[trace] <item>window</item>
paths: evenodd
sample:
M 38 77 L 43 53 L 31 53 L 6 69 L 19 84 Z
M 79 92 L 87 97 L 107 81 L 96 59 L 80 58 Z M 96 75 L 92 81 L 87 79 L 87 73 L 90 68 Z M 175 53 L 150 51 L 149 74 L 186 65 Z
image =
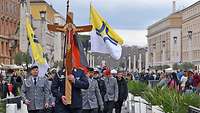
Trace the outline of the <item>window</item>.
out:
M 2 55 L 3 57 L 4 53 L 4 42 L 2 41 L 1 43 Z
M 6 49 L 5 55 L 8 56 L 9 46 L 7 41 L 6 43 L 6 47 L 5 51 Z

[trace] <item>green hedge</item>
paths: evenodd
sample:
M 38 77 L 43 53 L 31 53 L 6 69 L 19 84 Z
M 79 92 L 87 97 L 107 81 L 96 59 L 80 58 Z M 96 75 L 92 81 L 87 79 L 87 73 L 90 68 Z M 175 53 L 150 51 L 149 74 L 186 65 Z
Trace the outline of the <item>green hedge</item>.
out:
M 0 113 L 6 113 L 6 106 L 5 102 L 0 101 Z
M 169 90 L 168 88 L 162 89 L 157 87 L 152 89 L 150 88 L 148 88 L 148 86 L 142 83 L 138 82 L 130 81 L 128 84 L 129 92 L 133 94 L 134 95 L 141 96 L 146 100 L 153 105 L 157 105 L 161 107 L 165 113 L 186 113 L 188 112 L 188 108 L 190 105 L 196 107 L 200 107 L 200 96 L 196 94 L 192 93 L 193 94 L 183 94 L 176 92 L 178 91 Z

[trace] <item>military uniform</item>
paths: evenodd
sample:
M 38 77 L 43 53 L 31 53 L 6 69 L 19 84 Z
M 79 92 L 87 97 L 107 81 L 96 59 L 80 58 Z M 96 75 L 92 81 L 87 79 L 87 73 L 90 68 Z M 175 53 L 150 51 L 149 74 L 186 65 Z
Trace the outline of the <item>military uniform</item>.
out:
M 89 88 L 86 90 L 82 90 L 83 104 L 82 102 L 83 108 L 83 112 L 81 113 L 98 113 L 98 108 L 100 107 L 103 111 L 103 103 L 102 99 L 98 85 L 98 84 L 97 80 L 93 79 L 94 78 L 90 78 L 88 79 L 89 83 Z
M 106 86 L 106 93 L 104 97 L 104 102 L 105 100 L 104 105 L 104 113 L 112 113 L 115 101 L 116 103 L 118 99 L 118 86 L 116 78 L 112 77 L 104 77 L 104 81 Z
M 27 80 L 25 80 L 22 86 L 22 98 L 24 102 L 27 100 L 31 102 L 27 105 L 27 106 L 29 113 L 42 113 L 45 108 L 45 103 L 48 103 L 49 93 L 48 84 L 48 80 L 46 78 L 42 77 L 35 77 L 37 80 L 36 84 L 34 84 L 34 77 L 30 76 Z
M 84 70 L 78 69 L 73 69 L 72 74 L 74 75 L 75 81 L 76 82 L 72 83 L 72 104 L 70 105 L 64 105 L 62 101 L 61 97 L 65 95 L 65 72 L 62 70 L 57 73 L 54 78 L 52 82 L 52 84 L 51 88 L 53 96 L 57 98 L 56 99 L 55 113 L 81 113 L 82 107 L 82 100 L 81 89 L 87 89 L 89 86 L 88 78 L 86 76 L 83 71 Z

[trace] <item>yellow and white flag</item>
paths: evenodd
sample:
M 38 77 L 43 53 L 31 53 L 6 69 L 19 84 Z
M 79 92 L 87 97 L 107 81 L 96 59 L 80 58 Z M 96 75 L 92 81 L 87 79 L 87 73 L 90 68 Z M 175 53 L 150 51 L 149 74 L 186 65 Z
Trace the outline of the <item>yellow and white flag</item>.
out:
M 114 31 L 110 26 L 100 15 L 92 5 L 90 7 L 90 21 L 93 26 L 93 29 L 91 33 L 91 51 L 94 52 L 105 53 L 110 54 L 113 58 L 117 60 L 120 59 L 122 51 L 122 47 L 121 47 L 124 42 L 123 38 L 122 38 L 115 32 Z
M 47 60 L 43 57 L 43 53 L 44 51 L 38 40 L 38 39 L 35 35 L 31 25 L 29 21 L 29 19 L 30 18 L 26 17 L 26 28 L 28 37 L 29 47 L 30 47 L 29 50 L 30 56 L 32 57 L 32 61 L 33 65 L 37 65 L 39 68 L 39 76 L 45 76 L 46 73 L 49 67 L 49 66 L 46 61 Z

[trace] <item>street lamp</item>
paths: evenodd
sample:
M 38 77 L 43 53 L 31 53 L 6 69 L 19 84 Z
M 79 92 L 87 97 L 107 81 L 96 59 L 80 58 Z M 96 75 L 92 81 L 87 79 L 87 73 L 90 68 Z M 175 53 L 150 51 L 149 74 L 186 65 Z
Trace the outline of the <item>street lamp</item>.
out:
M 24 7 L 24 4 L 27 4 L 27 1 L 25 0 L 20 0 L 20 2 Z
M 153 44 L 153 49 L 156 49 L 156 44 Z
M 192 39 L 192 31 L 188 31 L 188 35 L 189 39 Z
M 175 37 L 177 36 L 173 37 L 175 45 L 177 42 L 177 37 Z
M 165 41 L 162 41 L 162 46 L 165 47 Z
M 40 16 L 42 20 L 45 20 L 46 18 L 46 11 L 40 11 Z

